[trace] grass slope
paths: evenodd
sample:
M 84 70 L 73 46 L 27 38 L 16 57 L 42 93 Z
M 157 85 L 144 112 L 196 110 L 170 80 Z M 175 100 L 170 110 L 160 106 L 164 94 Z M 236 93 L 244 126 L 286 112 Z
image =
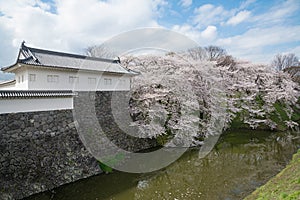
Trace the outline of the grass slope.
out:
M 259 188 L 250 195 L 244 199 L 247 200 L 278 200 L 300 200 L 300 150 L 298 150 L 298 151 L 293 157 L 293 159 L 288 166 L 263 186 Z

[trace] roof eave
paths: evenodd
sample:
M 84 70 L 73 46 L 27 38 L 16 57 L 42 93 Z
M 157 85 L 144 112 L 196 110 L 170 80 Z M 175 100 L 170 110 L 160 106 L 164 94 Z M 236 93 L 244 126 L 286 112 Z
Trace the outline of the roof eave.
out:
M 129 69 L 126 68 L 126 69 L 131 76 L 136 76 L 141 75 L 141 73 L 137 71 Z
M 2 67 L 1 70 L 1 71 L 6 72 L 12 72 L 14 67 L 19 64 L 20 64 L 19 61 L 20 56 L 22 48 L 23 48 L 25 42 L 23 41 L 19 49 L 19 50 L 16 61 L 15 62 L 13 65 L 10 65 L 6 67 Z
M 44 69 L 57 70 L 58 70 L 77 71 L 75 72 L 79 71 L 96 72 L 107 74 L 129 75 L 132 76 L 140 75 L 140 73 L 135 71 L 126 69 L 128 73 L 121 72 L 107 71 L 96 70 L 88 69 L 80 69 L 69 67 L 50 66 L 45 65 L 33 64 L 28 64 L 18 63 L 16 64 L 8 67 L 6 68 L 11 68 L 6 70 L 10 70 L 6 72 L 12 72 L 19 68 L 23 66 L 24 67 L 31 67 Z
M 122 66 L 119 62 L 118 65 L 122 68 L 128 72 L 123 74 L 126 74 L 132 76 L 137 76 L 141 74 L 140 72 L 133 70 L 127 68 Z
M 5 67 L 3 67 L 2 66 L 1 71 L 5 72 L 10 73 L 21 67 L 20 63 L 16 62 L 15 64 Z
M 17 82 L 16 81 L 15 79 L 13 80 L 9 80 L 4 82 L 0 82 L 0 86 L 13 85 Z

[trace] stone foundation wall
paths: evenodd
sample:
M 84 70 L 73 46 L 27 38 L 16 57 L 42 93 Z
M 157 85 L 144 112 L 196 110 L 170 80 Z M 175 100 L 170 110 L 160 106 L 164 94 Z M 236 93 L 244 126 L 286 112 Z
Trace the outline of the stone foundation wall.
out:
M 128 102 L 126 99 L 126 92 L 80 92 L 74 100 L 74 110 L 64 110 L 0 114 L 0 199 L 20 199 L 35 193 L 41 192 L 74 181 L 101 173 L 97 160 L 93 157 L 81 140 L 82 139 L 75 126 L 81 118 L 89 119 L 84 112 L 91 108 L 96 115 L 97 120 L 108 137 L 117 145 L 121 148 L 131 151 L 137 151 L 153 147 L 157 145 L 156 140 L 142 139 L 125 134 L 118 126 L 114 119 L 113 111 L 111 100 L 117 100 L 119 105 L 123 106 L 124 110 L 119 110 L 122 116 L 128 107 Z

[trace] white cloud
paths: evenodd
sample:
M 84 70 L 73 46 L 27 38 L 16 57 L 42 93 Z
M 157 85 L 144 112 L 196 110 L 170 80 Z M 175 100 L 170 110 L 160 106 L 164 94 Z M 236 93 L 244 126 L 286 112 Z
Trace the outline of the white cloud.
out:
M 131 54 L 138 54 L 148 52 L 152 53 L 157 51 L 159 53 L 172 51 L 176 52 L 179 51 L 183 51 L 190 48 L 197 46 L 197 43 L 186 36 L 170 30 L 159 28 L 144 28 L 142 29 L 138 29 L 131 31 L 123 33 L 115 37 L 110 40 L 105 42 L 104 44 L 107 48 L 112 50 L 116 55 L 123 55 L 128 53 Z
M 195 41 L 199 41 L 200 36 L 201 38 L 201 33 L 191 26 L 187 24 L 183 24 L 185 25 L 176 25 L 172 27 L 172 30 L 177 32 L 183 34 L 188 37 Z
M 211 25 L 236 25 L 246 20 L 250 17 L 251 13 L 251 11 L 245 10 L 249 5 L 253 4 L 256 0 L 247 0 L 243 2 L 242 2 L 240 6 L 238 7 L 227 10 L 222 6 L 216 6 L 212 4 L 206 4 L 202 5 L 194 10 L 193 23 L 194 24 L 198 26 L 196 27 L 201 27 Z
M 218 39 L 217 44 L 226 48 L 229 52 L 235 56 L 243 58 L 251 59 L 254 61 L 265 61 L 272 57 L 270 56 L 283 51 L 283 49 L 276 49 L 274 48 L 270 51 L 266 51 L 266 48 L 273 46 L 280 45 L 292 42 L 300 42 L 299 33 L 300 35 L 300 25 L 298 26 L 277 26 L 269 28 L 257 28 L 251 29 L 243 34 L 231 37 L 224 38 Z
M 209 25 L 214 25 L 219 23 L 223 21 L 229 14 L 229 12 L 225 10 L 222 6 L 217 6 L 217 7 L 211 4 L 205 4 L 195 9 L 194 14 L 195 12 L 195 16 L 193 18 L 193 23 L 197 25 L 197 27 L 205 27 Z
M 209 45 L 214 42 L 215 39 L 217 35 L 217 27 L 210 25 L 206 27 L 207 28 L 201 31 L 192 26 L 188 25 L 189 24 L 185 24 L 183 25 L 176 25 L 172 27 L 172 30 L 180 33 L 185 35 L 196 42 L 201 46 L 204 46 Z
M 180 18 L 171 14 L 168 19 L 159 20 L 167 13 L 164 9 L 169 9 L 171 4 L 164 0 L 107 0 L 103 1 L 95 0 L 51 0 L 48 4 L 41 0 L 20 0 L 8 1 L 0 0 L 0 37 L 2 41 L 0 45 L 0 67 L 14 63 L 20 43 L 24 40 L 30 45 L 47 49 L 78 53 L 83 53 L 83 48 L 92 45 L 99 44 L 117 34 L 134 29 L 144 27 L 160 27 L 160 21 L 171 26 L 173 22 L 171 18 Z M 283 0 L 261 13 L 256 10 L 256 5 L 250 9 L 249 5 L 254 4 L 257 0 L 245 0 L 234 8 L 227 10 L 221 5 L 205 4 L 195 8 L 192 13 L 187 13 L 187 20 L 174 26 L 171 29 L 184 34 L 198 43 L 202 46 L 213 44 L 222 46 L 235 56 L 261 60 L 265 59 L 276 50 L 266 51 L 266 49 L 276 45 L 299 42 L 299 26 L 290 26 L 297 17 L 295 13 L 299 12 L 300 0 Z M 247 29 L 237 29 L 241 26 L 229 27 L 236 31 L 240 34 L 235 36 L 234 32 L 226 32 L 229 28 L 224 25 L 236 25 L 247 21 Z M 193 0 L 182 0 L 175 5 L 192 8 Z M 219 38 L 219 36 L 228 34 L 232 36 Z M 299 52 L 299 48 L 295 48 L 295 53 Z
M 239 10 L 242 10 L 246 8 L 250 5 L 254 3 L 255 2 L 257 1 L 255 0 L 247 0 L 243 2 L 242 2 L 239 8 Z
M 295 46 L 297 47 L 290 48 L 289 47 L 288 52 L 293 53 L 300 59 L 300 46 Z
M 56 9 L 54 14 L 50 12 L 50 6 L 39 0 L 24 0 L 22 1 L 0 1 L 0 10 L 2 17 L 0 14 L 0 30 L 10 34 L 5 35 L 8 42 L 7 46 L 16 52 L 22 40 L 24 40 L 30 45 L 43 48 L 64 51 L 79 53 L 83 53 L 83 48 L 92 45 L 99 44 L 116 34 L 141 27 L 159 27 L 157 20 L 160 16 L 164 6 L 168 3 L 163 0 L 156 0 L 152 1 L 144 0 L 117 0 L 109 1 L 87 0 L 83 1 L 79 0 L 55 0 L 54 3 Z M 7 56 L 2 57 L 3 51 L 3 44 L 1 44 L 0 56 L 1 54 L 0 66 L 12 64 L 14 60 L 1 58 L 7 58 Z
M 227 22 L 228 25 L 236 25 L 246 20 L 250 17 L 251 13 L 250 11 L 245 10 L 243 11 L 238 12 L 235 16 L 231 17 Z
M 195 25 L 199 28 L 205 27 L 209 25 L 236 25 L 245 21 L 256 23 L 255 27 L 256 26 L 264 26 L 268 25 L 268 26 L 277 24 L 281 22 L 285 22 L 287 18 L 291 16 L 300 9 L 300 0 L 286 0 L 279 4 L 276 4 L 261 14 L 252 15 L 252 12 L 249 10 L 245 10 L 248 6 L 256 2 L 256 0 L 247 0 L 242 2 L 239 7 L 234 8 L 227 10 L 221 5 L 217 6 L 212 4 L 206 4 L 202 5 L 194 10 L 194 16 L 192 17 L 192 21 L 193 25 Z
M 271 45 L 277 45 L 290 42 L 299 42 L 300 40 L 299 36 L 300 32 L 300 25 L 298 26 L 280 26 L 269 28 L 257 28 L 251 29 L 244 33 L 244 34 L 218 40 L 222 45 L 225 40 L 224 44 L 228 45 L 237 46 L 242 49 L 254 48 L 255 47 L 259 46 L 261 47 Z M 230 41 L 232 42 L 227 42 Z
M 216 38 L 217 34 L 217 30 L 216 26 L 208 26 L 205 30 L 201 32 L 201 36 L 205 39 L 212 40 Z
M 269 25 L 267 26 L 274 25 L 280 23 L 285 22 L 287 18 L 294 14 L 295 12 L 299 12 L 300 5 L 300 1 L 298 0 L 287 0 L 280 4 L 278 4 L 270 8 L 266 13 L 257 15 L 258 16 L 253 16 L 252 19 L 253 22 L 258 23 L 256 24 L 262 26 Z
M 179 4 L 183 7 L 187 8 L 188 7 L 192 5 L 193 1 L 191 0 L 180 0 Z

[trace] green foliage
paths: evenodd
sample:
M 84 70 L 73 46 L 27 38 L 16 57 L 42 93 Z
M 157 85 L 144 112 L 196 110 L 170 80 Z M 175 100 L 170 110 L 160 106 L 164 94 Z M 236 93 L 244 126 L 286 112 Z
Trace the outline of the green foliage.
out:
M 106 173 L 112 173 L 113 169 L 112 168 L 108 166 L 103 163 L 102 164 L 99 160 L 98 163 L 98 164 L 102 171 Z
M 280 194 L 280 198 L 284 199 L 285 198 L 289 195 L 287 194 L 283 192 L 283 193 Z
M 242 113 L 237 113 L 235 118 L 232 121 L 230 127 L 230 129 L 248 129 L 250 128 L 249 125 L 244 123 L 242 117 Z
M 275 108 L 277 112 L 280 116 L 282 120 L 289 120 L 289 118 L 285 110 L 285 105 L 282 103 L 278 101 L 276 101 L 274 105 Z
M 287 109 L 285 104 L 280 101 L 276 101 L 273 106 L 274 106 L 274 110 L 270 113 L 268 113 L 264 116 L 255 116 L 256 119 L 269 119 L 274 122 L 275 122 L 277 126 L 275 129 L 280 131 L 287 130 L 288 127 L 286 126 L 285 121 L 293 120 L 294 121 L 299 122 L 300 118 L 300 110 L 295 106 L 291 106 L 294 111 L 290 119 L 286 111 Z M 230 129 L 248 129 L 251 127 L 243 122 L 244 118 L 250 117 L 249 116 L 249 112 L 245 109 L 235 115 L 237 116 L 232 120 L 231 124 Z M 263 107 L 265 103 L 261 96 L 262 95 L 257 95 L 255 99 L 255 104 L 257 105 L 258 109 L 263 109 Z M 260 124 L 257 128 L 258 129 L 269 129 L 269 127 L 268 126 L 264 124 Z M 300 102 L 300 100 L 299 99 L 298 104 L 299 106 Z
M 291 117 L 293 121 L 299 122 L 300 120 L 300 111 L 299 107 L 296 106 L 300 106 L 300 98 L 299 98 L 296 104 L 297 105 L 292 105 L 292 108 L 294 112 L 293 111 L 292 117 Z
M 257 94 L 255 98 L 256 104 L 260 107 L 258 108 L 262 108 L 263 107 L 265 103 L 261 95 L 259 94 L 258 95 Z
M 159 135 L 156 139 L 157 143 L 161 146 L 165 145 L 170 139 L 170 134 L 161 134 L 163 135 Z
M 275 110 L 271 113 L 270 112 L 269 119 L 270 119 L 277 124 L 277 129 L 280 130 L 286 130 L 287 128 L 287 127 L 284 121 L 289 120 L 291 120 L 290 119 L 287 114 L 285 110 L 285 105 L 282 103 L 278 101 L 276 101 L 274 105 Z
M 125 155 L 123 153 L 119 153 L 115 155 L 114 155 L 101 158 L 101 161 L 98 160 L 98 164 L 102 171 L 106 172 L 107 173 L 111 173 L 113 170 L 113 168 L 111 168 L 120 162 L 125 158 Z

